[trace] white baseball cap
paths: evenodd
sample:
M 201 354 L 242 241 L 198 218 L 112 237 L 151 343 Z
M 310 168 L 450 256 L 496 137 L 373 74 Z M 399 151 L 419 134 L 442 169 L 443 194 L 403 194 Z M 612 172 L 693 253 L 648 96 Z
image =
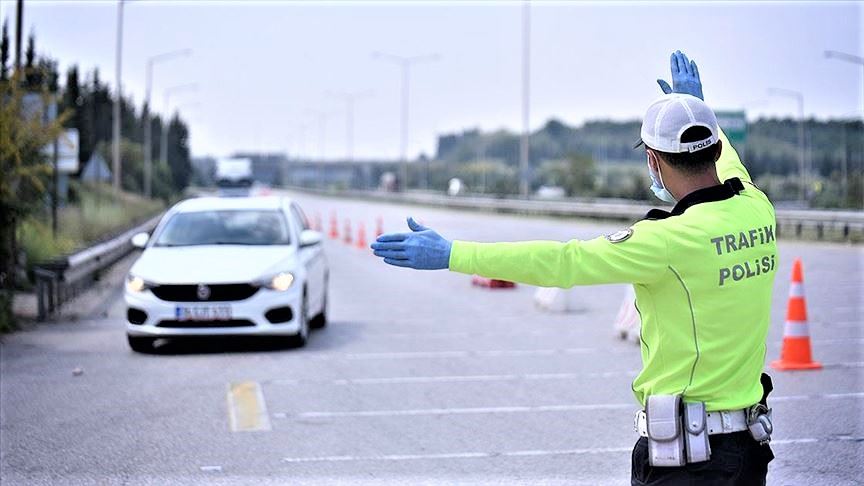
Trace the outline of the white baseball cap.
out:
M 643 143 L 651 148 L 662 152 L 675 153 L 695 152 L 715 144 L 719 139 L 718 124 L 714 112 L 701 99 L 687 94 L 673 93 L 664 95 L 651 103 L 646 112 L 641 128 L 641 140 L 637 147 Z M 710 137 L 698 141 L 682 142 L 681 137 L 686 130 L 695 126 L 701 126 L 707 128 L 710 132 Z

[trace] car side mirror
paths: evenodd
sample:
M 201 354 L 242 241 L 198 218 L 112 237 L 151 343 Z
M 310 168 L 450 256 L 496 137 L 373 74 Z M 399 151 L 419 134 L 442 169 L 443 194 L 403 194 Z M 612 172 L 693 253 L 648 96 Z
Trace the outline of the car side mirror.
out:
M 138 233 L 134 235 L 131 239 L 131 243 L 134 247 L 139 248 L 145 248 L 149 239 L 149 234 L 145 232 L 141 232 L 143 233 Z
M 321 233 L 317 231 L 311 230 L 305 230 L 301 232 L 299 240 L 299 245 L 301 248 L 306 247 L 317 245 L 323 241 L 323 237 Z

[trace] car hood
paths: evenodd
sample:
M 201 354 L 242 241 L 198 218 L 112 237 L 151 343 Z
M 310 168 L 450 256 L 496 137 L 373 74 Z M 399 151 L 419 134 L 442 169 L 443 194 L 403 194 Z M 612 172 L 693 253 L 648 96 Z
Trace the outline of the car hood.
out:
M 130 270 L 132 274 L 152 283 L 161 284 L 216 283 L 233 283 L 250 282 L 265 276 L 282 271 L 291 271 L 295 264 L 295 248 L 290 246 L 207 245 L 203 246 L 171 247 L 151 247 L 146 249 Z

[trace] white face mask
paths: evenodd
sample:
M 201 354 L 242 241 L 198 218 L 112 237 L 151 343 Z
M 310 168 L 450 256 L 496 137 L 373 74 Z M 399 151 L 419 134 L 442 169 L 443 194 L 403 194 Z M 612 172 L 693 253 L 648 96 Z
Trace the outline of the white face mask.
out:
M 658 169 L 658 174 L 656 177 L 650 165 L 650 156 L 645 155 L 648 157 L 648 165 L 649 175 L 652 181 L 651 189 L 657 198 L 665 202 L 674 204 L 678 201 L 675 198 L 665 187 L 662 180 L 662 174 L 660 174 Z M 659 170 L 659 163 L 658 168 Z

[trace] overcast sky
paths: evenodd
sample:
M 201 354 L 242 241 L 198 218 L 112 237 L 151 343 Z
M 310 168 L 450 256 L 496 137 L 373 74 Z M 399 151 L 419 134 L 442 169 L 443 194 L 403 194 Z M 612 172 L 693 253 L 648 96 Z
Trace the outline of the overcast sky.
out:
M 198 91 L 175 94 L 170 103 L 190 124 L 193 155 L 226 155 L 236 150 L 287 151 L 320 156 L 322 147 L 315 110 L 333 114 L 326 124 L 324 156 L 343 157 L 347 149 L 345 104 L 326 92 L 370 92 L 355 104 L 355 153 L 356 157 L 395 157 L 399 155 L 400 71 L 395 65 L 373 59 L 372 52 L 381 51 L 406 56 L 438 53 L 439 60 L 412 67 L 410 101 L 410 154 L 434 153 L 437 134 L 475 127 L 484 129 L 521 128 L 521 3 L 456 4 L 443 2 L 309 3 L 230 1 L 126 1 L 122 73 L 124 89 L 139 103 L 143 98 L 147 57 L 176 49 L 192 48 L 193 56 L 156 65 L 152 106 L 161 113 L 165 87 L 197 82 Z M 862 4 L 850 2 L 644 3 L 587 2 L 583 3 L 531 3 L 531 127 L 536 129 L 552 116 L 574 124 L 601 118 L 636 118 L 659 92 L 654 79 L 668 76 L 668 53 L 679 48 L 698 61 L 708 102 L 718 109 L 747 108 L 749 116 L 795 114 L 795 100 L 767 95 L 769 86 L 803 91 L 806 114 L 822 118 L 844 116 L 862 109 L 864 67 L 824 58 L 826 48 L 862 56 Z M 107 0 L 86 2 L 25 0 L 24 32 L 35 31 L 38 51 L 59 59 L 62 71 L 74 62 L 86 71 L 98 66 L 101 78 L 113 85 L 117 2 Z M 0 0 L 0 16 L 14 26 L 14 0 Z

